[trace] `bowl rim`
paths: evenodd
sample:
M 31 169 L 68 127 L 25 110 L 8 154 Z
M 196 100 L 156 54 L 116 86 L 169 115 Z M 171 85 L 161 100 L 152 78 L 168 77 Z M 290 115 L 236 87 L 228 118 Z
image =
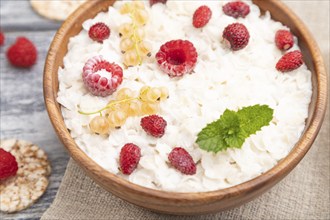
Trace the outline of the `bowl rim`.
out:
M 128 181 L 106 170 L 96 163 L 77 146 L 66 127 L 64 123 L 61 111 L 57 110 L 57 104 L 55 92 L 56 88 L 52 80 L 52 76 L 55 66 L 56 56 L 63 38 L 70 28 L 75 25 L 75 18 L 85 13 L 85 11 L 99 4 L 104 0 L 87 1 L 75 11 L 62 25 L 54 37 L 52 42 L 45 62 L 43 86 L 44 90 L 44 99 L 47 111 L 52 124 L 59 138 L 73 159 L 88 173 L 94 173 L 102 179 L 112 180 L 114 184 L 121 185 L 129 190 L 145 194 L 157 198 L 174 201 L 188 201 L 193 202 L 200 199 L 210 202 L 216 201 L 224 197 L 236 197 L 240 194 L 245 194 L 250 193 L 268 183 L 273 181 L 280 176 L 284 177 L 294 168 L 309 150 L 315 139 L 322 124 L 326 110 L 328 93 L 327 75 L 323 59 L 319 48 L 310 32 L 301 20 L 283 3 L 277 0 L 269 0 L 279 8 L 287 12 L 288 16 L 299 24 L 298 30 L 309 40 L 305 41 L 312 58 L 317 80 L 317 95 L 315 107 L 311 113 L 311 120 L 298 141 L 287 156 L 281 160 L 272 168 L 266 172 L 248 181 L 227 188 L 204 192 L 177 192 L 158 190 L 141 186 Z M 59 124 L 65 129 L 61 130 Z M 98 181 L 93 177 L 96 182 L 101 183 Z

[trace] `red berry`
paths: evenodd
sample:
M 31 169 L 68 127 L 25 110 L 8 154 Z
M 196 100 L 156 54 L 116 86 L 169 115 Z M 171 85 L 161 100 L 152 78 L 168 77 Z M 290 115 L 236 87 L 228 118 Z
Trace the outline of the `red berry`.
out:
M 153 4 L 159 3 L 166 4 L 167 0 L 149 0 L 150 6 L 155 5 Z
M 101 22 L 99 22 L 90 27 L 89 32 L 89 37 L 93 40 L 102 43 L 104 39 L 105 40 L 108 39 L 110 35 L 110 31 L 109 27 L 105 24 Z
M 0 46 L 4 45 L 5 37 L 3 33 L 1 31 L 0 33 Z
M 0 180 L 3 180 L 9 177 L 17 175 L 16 174 L 18 169 L 18 165 L 16 160 L 14 156 L 9 152 L 5 151 L 4 149 L 0 148 Z
M 227 15 L 236 18 L 240 17 L 245 18 L 250 12 L 250 8 L 246 3 L 238 1 L 234 2 L 230 2 L 224 5 L 223 8 L 223 12 Z
M 287 50 L 293 47 L 294 41 L 293 36 L 291 32 L 287 30 L 280 30 L 276 32 L 275 39 L 276 46 L 281 50 Z
M 140 160 L 141 156 L 140 148 L 137 146 L 131 143 L 128 143 L 123 146 L 120 153 L 120 162 L 119 160 L 120 165 L 120 169 L 123 174 L 127 174 L 128 175 L 132 173 L 136 168 Z
M 200 6 L 194 13 L 193 18 L 193 26 L 197 28 L 200 28 L 205 26 L 209 21 L 211 19 L 212 13 L 211 9 L 207 6 L 203 5 L 204 6 Z
M 277 70 L 283 72 L 288 72 L 296 69 L 300 67 L 303 63 L 303 56 L 301 52 L 297 50 L 295 51 L 294 51 L 287 53 L 281 57 L 281 59 L 277 62 L 276 67 Z
M 36 63 L 37 57 L 37 50 L 33 43 L 28 39 L 24 37 L 18 37 L 13 45 L 11 45 L 7 51 L 7 57 L 9 61 L 13 66 L 20 67 L 30 67 Z
M 83 81 L 86 87 L 93 95 L 100 96 L 104 97 L 112 94 L 122 82 L 123 75 L 123 71 L 121 67 L 114 63 L 109 63 L 108 61 L 104 60 L 102 56 L 96 56 L 89 59 L 84 66 L 82 75 Z
M 249 41 L 250 35 L 249 37 L 249 33 L 247 29 L 243 24 L 238 23 L 234 23 L 229 25 L 224 29 L 223 34 L 223 38 L 225 41 L 233 51 L 236 51 L 242 49 L 246 47 Z
M 140 123 L 141 127 L 145 130 L 145 132 L 151 135 L 152 136 L 160 138 L 161 137 L 164 135 L 166 126 L 167 126 L 167 122 L 161 117 L 157 115 L 151 115 L 142 118 Z
M 162 45 L 156 55 L 156 59 L 162 71 L 167 74 L 171 77 L 177 77 L 182 76 L 187 73 L 191 73 L 196 65 L 198 55 L 196 50 L 194 46 L 190 41 L 184 40 L 172 40 Z
M 196 166 L 191 156 L 185 149 L 180 147 L 175 147 L 170 153 L 168 157 L 169 160 L 172 166 L 173 166 L 182 173 L 188 175 L 192 175 L 196 173 Z

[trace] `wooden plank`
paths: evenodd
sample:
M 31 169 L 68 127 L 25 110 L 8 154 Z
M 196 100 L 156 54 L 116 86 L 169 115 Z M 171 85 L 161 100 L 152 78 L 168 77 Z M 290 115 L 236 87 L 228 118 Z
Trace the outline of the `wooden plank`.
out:
M 30 4 L 29 0 L 1 0 L 0 3 L 1 29 L 8 32 L 17 31 L 32 31 L 51 30 L 55 30 L 59 28 L 61 24 L 61 22 L 49 20 L 38 15 L 32 8 Z
M 0 213 L 0 219 L 39 219 L 44 211 L 49 207 L 55 196 L 65 170 L 69 157 L 58 140 L 49 121 L 44 105 L 43 100 L 42 82 L 44 61 L 48 50 L 49 45 L 56 31 L 62 23 L 43 18 L 33 11 L 28 0 L 11 1 L 5 0 L 0 2 L 0 7 L 1 29 L 6 33 L 6 42 L 4 46 L 0 48 L 0 119 L 0 136 L 2 139 L 15 137 L 16 138 L 28 140 L 42 147 L 48 154 L 52 167 L 52 173 L 50 179 L 50 184 L 44 196 L 35 204 L 29 208 L 18 213 L 12 214 L 8 214 Z M 38 50 L 38 61 L 36 65 L 29 69 L 17 69 L 9 65 L 5 57 L 5 51 L 10 44 L 14 42 L 17 36 L 26 36 L 34 42 Z
M 6 42 L 4 46 L 0 48 L 0 119 L 0 139 L 13 138 L 23 139 L 35 143 L 46 151 L 49 157 L 52 168 L 52 173 L 50 179 L 50 184 L 44 196 L 31 207 L 25 210 L 15 214 L 6 214 L 0 213 L 0 219 L 39 219 L 42 214 L 49 206 L 52 202 L 55 196 L 65 170 L 69 157 L 64 148 L 57 138 L 51 125 L 44 105 L 42 83 L 44 62 L 48 49 L 50 43 L 56 31 L 40 31 L 36 32 L 14 32 L 6 33 Z M 10 44 L 15 41 L 16 36 L 26 36 L 34 42 L 38 50 L 38 63 L 29 69 L 20 69 L 12 67 L 7 61 L 5 55 L 5 51 Z

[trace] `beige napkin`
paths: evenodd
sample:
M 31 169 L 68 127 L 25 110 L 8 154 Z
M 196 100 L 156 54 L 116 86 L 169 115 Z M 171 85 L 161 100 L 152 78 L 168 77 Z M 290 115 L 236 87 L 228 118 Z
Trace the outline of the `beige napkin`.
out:
M 320 133 L 312 148 L 298 166 L 282 181 L 265 194 L 251 202 L 234 209 L 216 214 L 191 217 L 192 216 L 172 216 L 154 213 L 136 206 L 128 203 L 114 196 L 101 188 L 88 177 L 84 173 L 71 158 L 69 163 L 57 195 L 52 205 L 44 214 L 41 219 L 126 219 L 193 219 L 302 219 L 330 219 L 330 213 L 329 209 L 330 203 L 330 179 L 329 174 L 330 170 L 329 159 L 330 152 L 329 133 L 329 108 L 328 106 L 327 116 Z M 324 58 L 329 68 L 329 1 L 304 1 L 303 5 L 301 1 L 285 1 L 306 23 L 314 34 L 324 55 Z

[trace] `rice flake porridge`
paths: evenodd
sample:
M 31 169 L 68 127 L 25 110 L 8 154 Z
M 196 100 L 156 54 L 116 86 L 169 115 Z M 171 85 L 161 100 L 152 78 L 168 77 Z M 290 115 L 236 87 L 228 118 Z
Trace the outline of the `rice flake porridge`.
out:
M 220 1 L 174 1 L 168 0 L 166 4 L 154 4 L 151 8 L 148 1 L 143 3 L 149 19 L 143 27 L 145 34 L 143 40 L 150 45 L 150 56 L 145 56 L 141 65 L 125 67 L 120 45 L 122 39 L 119 35 L 119 30 L 123 24 L 131 22 L 130 14 L 121 14 L 119 10 L 128 2 L 116 2 L 107 12 L 98 14 L 94 19 L 86 20 L 83 24 L 83 30 L 76 36 L 71 38 L 68 47 L 68 52 L 64 59 L 64 67 L 58 70 L 59 84 L 58 101 L 62 106 L 62 113 L 67 127 L 78 146 L 91 158 L 106 170 L 139 185 L 155 189 L 180 192 L 198 192 L 216 190 L 236 185 L 254 178 L 270 169 L 289 153 L 301 135 L 304 128 L 312 92 L 311 73 L 304 64 L 292 71 L 285 73 L 279 71 L 274 67 L 285 52 L 281 51 L 273 41 L 277 30 L 290 30 L 285 26 L 272 20 L 269 13 L 261 16 L 259 8 L 250 2 L 244 2 L 250 7 L 250 13 L 244 17 L 235 18 L 224 13 L 222 7 L 228 2 Z M 91 112 L 101 109 L 116 97 L 116 93 L 123 88 L 128 88 L 137 93 L 144 86 L 168 88 L 169 98 L 160 102 L 156 115 L 161 116 L 167 123 L 164 135 L 160 137 L 154 137 L 146 132 L 140 125 L 142 115 L 127 118 L 124 124 L 119 128 L 111 128 L 108 135 L 99 135 L 91 131 L 89 123 L 97 115 L 84 115 L 78 111 Z M 234 111 L 257 104 L 265 105 L 274 110 L 272 120 L 258 132 L 249 136 L 240 148 L 228 148 L 215 153 L 201 149 L 196 141 L 199 132 L 210 123 L 219 119 L 226 109 Z M 89 59 L 100 55 L 106 60 L 122 67 L 123 73 L 122 81 L 114 93 L 105 97 L 94 95 L 87 89 L 82 78 L 83 68 Z M 170 40 L 190 40 L 199 56 L 192 72 L 179 77 L 169 77 L 158 64 L 155 56 L 162 45 Z M 235 51 L 230 49 L 222 38 L 224 29 L 229 25 L 237 22 L 244 25 L 249 33 L 249 41 L 245 48 Z M 176 147 L 184 148 L 191 156 L 196 165 L 196 172 L 193 176 L 184 174 L 169 163 L 169 154 Z M 128 143 L 133 143 L 140 148 L 141 157 L 136 168 L 129 176 L 121 172 L 119 161 L 122 147 Z M 206 25 L 198 29 L 191 24 L 195 10 L 202 5 L 207 5 L 212 12 L 212 16 Z M 99 22 L 106 24 L 111 30 L 110 36 L 101 43 L 90 38 L 89 33 L 90 27 Z M 294 37 L 294 45 L 286 52 L 300 50 Z M 100 69 L 99 74 L 107 75 L 106 71 Z

